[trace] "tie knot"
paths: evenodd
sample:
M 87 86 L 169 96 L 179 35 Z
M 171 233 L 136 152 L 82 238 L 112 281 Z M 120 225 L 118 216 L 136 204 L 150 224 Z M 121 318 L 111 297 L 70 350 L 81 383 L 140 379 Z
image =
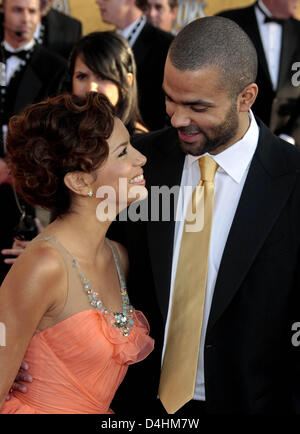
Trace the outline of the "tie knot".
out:
M 283 19 L 276 18 L 271 16 L 272 17 L 266 16 L 265 15 L 264 23 L 267 23 L 274 22 L 280 25 L 284 25 L 283 24 L 285 20 Z
M 267 13 L 262 8 L 258 2 L 257 4 L 257 8 L 261 11 L 264 16 L 264 23 L 267 23 L 274 22 L 280 25 L 282 25 L 283 24 L 285 20 L 283 19 L 276 18 L 272 16 L 267 15 Z
M 208 156 L 204 156 L 199 159 L 199 164 L 201 172 L 201 180 L 204 181 L 213 182 L 218 165 L 213 158 L 212 158 Z
M 11 56 L 15 56 L 23 60 L 29 59 L 30 55 L 30 54 L 29 50 L 23 50 L 16 52 L 11 52 L 5 49 L 3 49 L 5 57 L 6 60 L 10 58 Z

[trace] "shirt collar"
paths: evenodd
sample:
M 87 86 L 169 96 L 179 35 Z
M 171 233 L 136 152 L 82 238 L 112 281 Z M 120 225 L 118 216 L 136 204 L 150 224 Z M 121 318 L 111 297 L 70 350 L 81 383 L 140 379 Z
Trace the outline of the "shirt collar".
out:
M 216 155 L 206 153 L 203 155 L 208 155 L 214 159 L 219 165 L 218 170 L 220 172 L 225 171 L 235 182 L 240 183 L 246 170 L 248 169 L 257 146 L 259 134 L 259 129 L 251 109 L 249 112 L 250 121 L 250 125 L 247 131 L 241 140 L 240 140 L 222 152 Z M 190 166 L 201 157 L 188 155 L 188 166 Z
M 127 39 L 138 22 L 141 18 L 140 16 L 138 19 L 137 19 L 128 26 L 121 30 L 119 29 L 117 29 L 117 33 L 122 35 L 123 37 Z
M 258 0 L 259 8 L 260 6 L 261 10 L 257 7 L 256 9 L 263 17 L 263 12 L 262 12 L 263 10 L 265 14 L 269 17 L 273 16 L 272 15 L 272 14 L 262 1 L 263 0 Z

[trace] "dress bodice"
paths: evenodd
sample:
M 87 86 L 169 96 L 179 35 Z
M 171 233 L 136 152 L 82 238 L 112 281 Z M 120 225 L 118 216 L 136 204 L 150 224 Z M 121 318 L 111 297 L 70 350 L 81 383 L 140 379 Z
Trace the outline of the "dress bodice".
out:
M 0 413 L 86 413 L 105 414 L 114 413 L 109 407 L 116 391 L 127 371 L 128 365 L 141 361 L 153 350 L 154 342 L 149 335 L 149 326 L 147 320 L 141 312 L 132 309 L 132 326 L 128 335 L 124 335 L 120 329 L 114 325 L 115 317 L 111 313 L 92 307 L 81 311 L 35 334 L 31 339 L 24 358 L 29 364 L 29 371 L 33 378 L 33 382 L 28 385 L 26 394 L 15 391 L 11 400 L 5 403 Z

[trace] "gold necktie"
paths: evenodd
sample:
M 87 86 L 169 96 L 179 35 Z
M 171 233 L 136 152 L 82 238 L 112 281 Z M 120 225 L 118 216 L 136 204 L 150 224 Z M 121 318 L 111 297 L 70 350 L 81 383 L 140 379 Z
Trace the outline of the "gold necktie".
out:
M 193 206 L 193 211 L 204 212 L 202 228 L 196 232 L 187 231 L 187 225 L 191 226 L 186 217 L 182 237 L 175 281 L 172 308 L 167 340 L 159 386 L 159 397 L 167 412 L 171 415 L 193 398 L 197 372 L 201 333 L 206 287 L 210 238 L 214 201 L 214 178 L 218 165 L 210 156 L 204 156 L 199 159 L 199 164 L 201 172 L 201 180 L 193 192 L 189 209 Z

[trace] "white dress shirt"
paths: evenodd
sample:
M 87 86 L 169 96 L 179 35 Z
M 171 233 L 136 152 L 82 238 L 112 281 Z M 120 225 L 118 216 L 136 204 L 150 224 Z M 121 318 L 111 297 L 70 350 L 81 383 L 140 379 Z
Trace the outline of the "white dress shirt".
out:
M 16 56 L 12 56 L 7 59 L 6 66 L 6 85 L 8 85 L 13 75 L 19 67 L 21 64 L 25 64 L 25 61 L 22 60 Z M 9 51 L 18 53 L 17 52 L 25 50 L 29 50 L 33 47 L 35 43 L 34 39 L 33 38 L 30 42 L 23 46 L 17 49 L 15 49 L 9 44 L 5 41 L 3 43 L 4 48 Z
M 121 30 L 119 29 L 116 30 L 118 34 L 121 34 L 127 41 L 131 34 L 132 34 L 132 36 L 128 42 L 131 48 L 133 46 L 136 40 L 141 32 L 143 28 L 146 23 L 146 17 L 143 15 L 125 28 Z M 138 24 L 140 20 L 141 22 L 133 35 L 132 33 Z
M 250 125 L 246 133 L 242 139 L 224 151 L 216 155 L 205 154 L 211 156 L 219 165 L 215 177 L 214 212 L 211 233 L 208 267 L 206 293 L 201 337 L 197 375 L 194 399 L 205 400 L 204 371 L 204 344 L 208 320 L 216 281 L 223 252 L 232 223 L 248 172 L 251 161 L 257 146 L 259 134 L 259 129 L 251 110 L 249 116 L 251 120 Z M 163 353 L 164 354 L 170 318 L 175 279 L 183 229 L 185 211 L 190 200 L 191 194 L 193 189 L 190 188 L 184 198 L 183 215 L 181 219 L 179 215 L 181 207 L 177 207 L 179 210 L 176 216 L 175 230 L 169 305 L 168 313 L 165 331 Z M 181 182 L 182 189 L 186 186 L 191 186 L 195 188 L 200 179 L 199 157 L 187 155 L 185 159 Z
M 266 58 L 271 79 L 273 85 L 273 89 L 276 90 L 278 85 L 279 70 L 280 66 L 280 61 L 282 41 L 282 25 L 275 22 L 264 23 L 265 16 L 263 12 L 257 7 L 255 7 L 255 11 L 259 30 Z M 261 0 L 258 1 L 260 7 L 264 11 L 267 16 L 272 16 L 271 12 L 270 12 Z
M 263 12 L 257 7 L 255 7 L 255 11 L 259 30 L 265 54 L 267 62 L 269 72 L 274 91 L 278 88 L 279 71 L 280 69 L 280 63 L 282 43 L 282 25 L 275 22 L 264 23 L 265 16 Z M 279 137 L 294 145 L 295 145 L 295 139 L 287 134 L 280 134 Z M 260 7 L 265 13 L 266 15 L 271 17 L 273 15 L 271 13 L 261 0 L 258 1 Z
M 6 86 L 8 86 L 10 81 L 14 74 L 18 69 L 21 65 L 25 64 L 25 61 L 16 56 L 12 56 L 7 59 L 6 64 L 5 70 L 6 80 Z M 35 43 L 34 39 L 33 38 L 30 42 L 23 46 L 17 49 L 13 48 L 8 42 L 4 40 L 3 45 L 5 49 L 11 52 L 16 52 L 25 50 L 29 50 L 33 47 Z M 4 152 L 6 153 L 6 147 L 5 145 L 6 141 L 7 129 L 8 129 L 7 125 L 2 125 L 2 132 L 4 148 Z

